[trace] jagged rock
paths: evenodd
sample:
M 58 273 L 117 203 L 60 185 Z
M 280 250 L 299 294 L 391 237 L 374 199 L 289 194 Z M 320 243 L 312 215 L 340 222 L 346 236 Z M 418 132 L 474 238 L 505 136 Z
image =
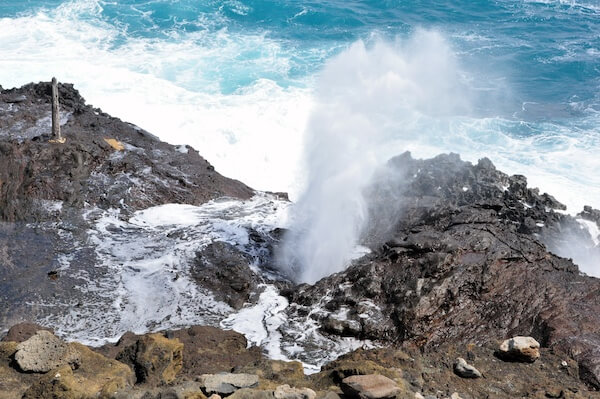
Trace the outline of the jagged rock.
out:
M 249 374 L 220 373 L 222 374 L 205 374 L 200 376 L 200 382 L 202 387 L 207 394 L 229 395 L 239 389 L 246 388 L 253 388 L 258 386 L 259 379 L 257 375 Z
M 479 378 L 483 375 L 474 367 L 468 364 L 465 359 L 458 357 L 453 366 L 454 373 L 459 376 L 465 378 Z
M 11 327 L 1 341 L 8 342 L 6 341 L 18 342 L 22 342 L 27 340 L 33 336 L 37 331 L 41 330 L 45 330 L 54 333 L 52 329 L 44 327 L 34 323 L 27 322 L 23 322 L 15 325 Z
M 285 384 L 277 387 L 274 392 L 275 399 L 316 399 L 316 392 L 309 388 L 301 388 L 291 387 L 287 384 Z
M 533 363 L 540 357 L 540 350 L 539 352 L 540 345 L 533 337 L 516 336 L 515 337 L 505 340 L 500 345 L 497 353 L 500 358 L 511 361 L 519 361 Z
M 239 309 L 249 300 L 251 292 L 255 289 L 258 283 L 258 276 L 250 269 L 249 265 L 250 261 L 247 256 L 230 244 L 223 242 L 215 242 L 210 244 L 201 251 L 197 253 L 190 270 L 192 276 L 198 284 L 211 290 L 214 294 L 216 298 L 224 301 L 234 308 Z
M 244 366 L 262 358 L 261 350 L 257 347 L 248 348 L 247 340 L 243 335 L 234 331 L 227 331 L 208 326 L 194 326 L 186 329 L 166 332 L 167 337 L 179 339 L 184 345 L 183 359 L 184 365 L 182 373 L 193 377 L 203 374 L 212 374 Z
M 552 244 L 558 242 L 566 228 L 582 231 L 573 217 L 557 212 L 565 207 L 550 196 L 528 187 L 524 176 L 508 176 L 495 169 L 488 159 L 474 165 L 461 161 L 456 154 L 442 155 L 429 160 L 414 160 L 408 153 L 390 160 L 388 167 L 393 171 L 395 191 L 389 194 L 384 190 L 368 188 L 373 225 L 369 225 L 362 243 L 371 247 L 372 253 L 354 261 L 346 270 L 324 278 L 313 285 L 302 285 L 281 292 L 291 302 L 286 311 L 290 321 L 314 317 L 321 323 L 330 315 L 342 312 L 360 328 L 322 328 L 323 333 L 418 346 L 424 350 L 433 350 L 447 342 L 484 344 L 502 336 L 531 336 L 546 346 L 572 354 L 580 365 L 581 375 L 588 383 L 600 388 L 600 344 L 600 280 L 580 274 L 576 264 L 547 250 Z M 326 310 L 325 315 L 307 316 L 314 305 Z M 370 304 L 374 317 L 362 318 L 365 303 Z
M 378 399 L 393 398 L 402 391 L 396 382 L 384 376 L 375 374 L 368 375 L 357 375 L 348 377 L 343 380 L 341 387 L 345 394 L 351 398 L 366 399 Z
M 28 372 L 45 373 L 51 370 L 62 366 L 77 367 L 80 362 L 80 355 L 74 346 L 66 343 L 47 330 L 39 330 L 31 337 L 17 346 L 17 350 L 15 354 L 15 360 L 21 370 Z
M 117 392 L 133 385 L 135 378 L 133 371 L 126 365 L 114 360 L 110 360 L 82 345 L 73 342 L 73 346 L 80 354 L 80 366 L 74 370 L 69 366 L 62 366 L 47 373 L 29 387 L 21 399 L 39 399 L 43 398 L 62 399 L 80 399 L 112 397 Z
M 183 350 L 184 346 L 178 339 L 168 339 L 160 334 L 156 333 L 143 336 L 134 343 L 121 351 L 116 358 L 120 361 L 131 366 L 135 372 L 137 378 L 137 382 L 147 384 L 153 386 L 161 384 L 167 384 L 173 381 L 178 373 L 183 367 Z

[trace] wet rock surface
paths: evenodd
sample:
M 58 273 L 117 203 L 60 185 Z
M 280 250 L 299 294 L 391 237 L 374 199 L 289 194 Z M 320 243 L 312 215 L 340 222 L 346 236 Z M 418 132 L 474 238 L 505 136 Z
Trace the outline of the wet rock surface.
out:
M 242 183 L 222 176 L 193 148 L 186 146 L 175 146 L 162 142 L 143 129 L 115 118 L 87 104 L 72 84 L 59 84 L 62 133 L 66 140 L 65 144 L 49 143 L 51 128 L 51 87 L 49 81 L 0 91 L 0 302 L 0 332 L 21 321 L 48 319 L 56 316 L 56 310 L 44 305 L 50 299 L 69 307 L 58 311 L 63 313 L 74 307 L 86 308 L 92 300 L 88 295 L 72 288 L 105 278 L 109 271 L 98 268 L 99 256 L 90 242 L 89 230 L 101 212 L 115 212 L 121 220 L 126 220 L 136 211 L 168 203 L 199 205 L 220 197 L 247 199 L 254 195 L 254 191 Z
M 81 344 L 66 344 L 81 353 L 78 364 L 58 364 L 46 373 L 24 373 L 15 360 L 19 343 L 41 332 L 32 324 L 13 328 L 0 344 L 0 398 L 207 398 L 197 377 L 203 374 L 244 373 L 258 376 L 258 387 L 237 389 L 230 397 L 237 399 L 269 399 L 287 397 L 346 398 L 357 394 L 342 391 L 343 381 L 356 376 L 392 380 L 399 388 L 396 398 L 509 398 L 534 397 L 597 398 L 600 385 L 600 280 L 582 274 L 563 249 L 574 242 L 582 243 L 591 256 L 598 253 L 598 244 L 579 219 L 599 225 L 598 211 L 587 207 L 575 218 L 563 213 L 565 207 L 552 197 L 528 187 L 525 176 L 509 176 L 497 170 L 487 158 L 473 165 L 452 154 L 419 161 L 405 154 L 390 160 L 388 168 L 394 171 L 393 190 L 370 187 L 372 224 L 362 240 L 373 252 L 355 262 L 345 271 L 325 278 L 311 286 L 276 282 L 290 303 L 284 311 L 287 320 L 276 331 L 291 340 L 299 330 L 287 331 L 288 324 L 315 326 L 327 336 L 373 340 L 381 349 L 359 349 L 323 366 L 321 372 L 306 376 L 300 363 L 266 359 L 261 348 L 250 346 L 242 334 L 204 325 L 144 335 L 124 334 L 118 343 L 91 350 Z M 71 85 L 61 85 L 62 127 L 67 144 L 49 144 L 49 84 L 43 83 L 0 92 L 0 303 L 0 330 L 24 320 L 51 320 L 52 314 L 63 313 L 77 320 L 79 308 L 100 309 L 91 296 L 76 289 L 84 282 L 98 283 L 114 270 L 97 268 L 101 257 L 112 256 L 93 247 L 108 236 L 90 236 L 90 224 L 96 213 L 111 212 L 112 223 L 101 228 L 119 233 L 115 242 L 129 234 L 148 234 L 124 223 L 137 211 L 166 203 L 198 205 L 223 196 L 247 199 L 255 193 L 247 186 L 219 175 L 193 148 L 164 144 L 142 129 L 113 118 L 86 104 Z M 250 263 L 279 278 L 271 260 L 283 232 L 277 229 L 267 233 L 245 229 L 248 238 L 242 246 L 220 241 L 191 250 L 190 274 L 197 285 L 235 310 L 254 300 L 264 276 L 257 276 L 249 267 Z M 540 357 L 534 363 L 508 362 L 494 355 L 502 341 L 515 336 L 529 336 L 540 343 Z M 479 370 L 486 378 L 461 378 L 455 371 L 456 358 Z M 172 312 L 135 331 L 157 331 L 159 325 L 183 310 L 174 306 Z M 188 239 L 194 231 L 174 230 L 158 240 Z M 183 277 L 175 270 L 167 275 L 168 282 L 182 281 Z M 63 307 L 47 306 L 48 297 Z M 124 301 L 110 304 L 123 309 Z M 142 270 L 126 264 L 138 275 Z M 136 247 L 118 249 L 135 252 Z
M 591 385 L 600 387 L 599 361 L 600 333 L 600 280 L 580 274 L 577 266 L 570 260 L 555 255 L 547 248 L 562 239 L 562 231 L 578 223 L 574 218 L 559 212 L 565 207 L 550 196 L 528 188 L 524 176 L 508 176 L 495 169 L 489 160 L 484 159 L 475 165 L 461 161 L 456 154 L 442 155 L 430 160 L 414 160 L 408 153 L 391 160 L 388 166 L 396 171 L 400 195 L 390 199 L 384 191 L 372 209 L 376 216 L 379 208 L 392 203 L 400 204 L 401 209 L 387 237 L 367 235 L 364 239 L 374 252 L 354 262 L 346 271 L 324 278 L 313 286 L 305 285 L 284 292 L 291 304 L 287 311 L 290 318 L 297 319 L 309 314 L 323 325 L 322 330 L 329 334 L 350 335 L 399 345 L 419 347 L 426 352 L 448 342 L 481 344 L 518 335 L 532 336 L 543 346 L 562 350 L 575 358 L 583 371 L 582 376 Z M 589 234 L 580 228 L 582 241 L 594 246 Z M 344 314 L 338 325 L 328 321 L 332 314 Z M 309 312 L 315 305 L 328 312 Z M 380 225 L 372 231 L 386 231 Z

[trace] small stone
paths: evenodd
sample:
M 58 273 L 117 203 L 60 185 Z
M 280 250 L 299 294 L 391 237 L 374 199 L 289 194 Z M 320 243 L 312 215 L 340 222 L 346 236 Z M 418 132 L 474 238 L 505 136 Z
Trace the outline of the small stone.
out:
M 417 399 L 425 399 L 425 398 L 421 393 L 417 392 L 416 394 L 415 392 L 414 398 Z
M 209 396 L 208 399 L 222 399 L 220 395 L 216 394 L 213 394 Z
M 207 394 L 214 394 L 225 395 L 230 394 L 239 389 L 246 388 L 252 388 L 258 386 L 258 376 L 253 374 L 243 374 L 223 373 L 221 374 L 205 374 L 200 377 L 200 382 Z
M 497 353 L 500 358 L 504 360 L 512 361 L 527 362 L 532 363 L 540 357 L 540 345 L 533 337 L 516 336 L 502 342 Z
M 274 393 L 276 399 L 316 399 L 316 393 L 312 390 L 308 388 L 293 388 L 286 384 L 277 387 Z
M 462 399 L 462 397 L 456 392 L 454 392 L 451 396 L 450 398 L 453 399 Z
M 483 376 L 475 367 L 468 364 L 464 359 L 459 357 L 456 360 L 453 367 L 455 374 L 463 378 L 479 378 Z
M 15 360 L 21 370 L 26 372 L 45 373 L 51 370 L 67 365 L 75 366 L 80 364 L 80 353 L 70 345 L 61 340 L 49 331 L 43 330 L 38 330 L 32 337 L 18 345 L 15 355 Z
M 369 375 L 355 375 L 343 379 L 341 387 L 345 394 L 352 398 L 369 399 L 373 399 L 394 398 L 397 394 L 401 392 L 401 388 L 392 380 L 384 376 L 375 374 Z
M 563 368 L 567 368 L 568 367 L 568 363 L 567 362 L 563 360 L 562 362 L 561 360 L 561 365 Z

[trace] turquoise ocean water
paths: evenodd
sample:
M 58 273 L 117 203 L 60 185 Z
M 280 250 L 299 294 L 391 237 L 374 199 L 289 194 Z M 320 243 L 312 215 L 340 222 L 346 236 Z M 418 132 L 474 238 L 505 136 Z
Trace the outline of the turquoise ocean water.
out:
M 73 82 L 88 101 L 106 111 L 150 130 L 166 141 L 193 145 L 223 173 L 243 180 L 260 189 L 299 192 L 302 182 L 303 136 L 321 86 L 320 73 L 336 56 L 347 54 L 347 63 L 370 71 L 388 57 L 376 51 L 393 53 L 392 72 L 397 62 L 405 66 L 406 84 L 384 101 L 407 102 L 400 126 L 411 125 L 407 132 L 387 136 L 390 155 L 410 149 L 419 157 L 454 150 L 470 161 L 486 155 L 506 172 L 526 174 L 531 182 L 568 204 L 572 213 L 587 203 L 600 208 L 600 4 L 599 0 L 397 1 L 187 0 L 0 0 L 0 85 L 6 88 L 57 76 L 59 80 Z M 439 83 L 418 72 L 442 65 L 448 75 Z M 348 49 L 358 41 L 364 42 L 366 59 L 352 60 Z M 447 90 L 448 79 L 460 80 L 459 89 Z M 467 106 L 447 109 L 447 104 L 467 99 Z M 373 109 L 386 108 L 370 99 Z M 384 50 L 374 50 L 378 43 L 385 43 Z

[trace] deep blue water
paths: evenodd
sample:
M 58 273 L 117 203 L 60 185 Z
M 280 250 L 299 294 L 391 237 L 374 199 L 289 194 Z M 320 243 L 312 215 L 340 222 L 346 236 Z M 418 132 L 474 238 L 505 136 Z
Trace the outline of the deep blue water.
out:
M 325 1 L 253 0 L 201 1 L 193 0 L 0 0 L 0 54 L 0 84 L 8 86 L 41 79 L 48 70 L 76 83 L 96 104 L 118 114 L 116 94 L 120 105 L 147 96 L 147 91 L 131 93 L 129 73 L 161 79 L 187 92 L 168 99 L 168 106 L 199 101 L 197 94 L 216 112 L 243 106 L 243 101 L 258 102 L 271 95 L 277 105 L 314 88 L 319 72 L 327 62 L 357 40 L 364 40 L 368 45 L 379 40 L 400 41 L 410 37 L 420 28 L 439 31 L 449 43 L 476 96 L 471 123 L 474 128 L 456 140 L 445 139 L 439 150 L 472 151 L 473 156 L 489 156 L 511 172 L 529 172 L 538 177 L 535 182 L 565 179 L 574 187 L 592 186 L 589 203 L 600 203 L 600 181 L 592 168 L 599 167 L 600 133 L 600 0 L 569 1 L 561 0 L 528 1 L 520 0 L 474 1 L 383 1 L 329 0 Z M 111 77 L 122 74 L 122 81 L 114 77 L 110 91 L 100 89 L 91 70 L 104 64 L 111 68 Z M 227 147 L 219 148 L 211 155 L 211 148 L 201 151 L 228 173 L 235 175 L 235 167 L 225 162 Z M 43 60 L 54 44 L 51 37 L 65 46 L 66 61 L 59 63 Z M 122 111 L 121 115 L 158 132 L 166 140 L 170 137 L 141 116 L 144 110 L 134 114 Z M 244 133 L 229 126 L 224 133 L 229 143 L 242 143 Z M 275 86 L 264 92 L 256 88 L 265 81 Z M 492 150 L 505 144 L 510 141 L 510 149 Z M 186 140 L 180 134 L 174 141 Z

